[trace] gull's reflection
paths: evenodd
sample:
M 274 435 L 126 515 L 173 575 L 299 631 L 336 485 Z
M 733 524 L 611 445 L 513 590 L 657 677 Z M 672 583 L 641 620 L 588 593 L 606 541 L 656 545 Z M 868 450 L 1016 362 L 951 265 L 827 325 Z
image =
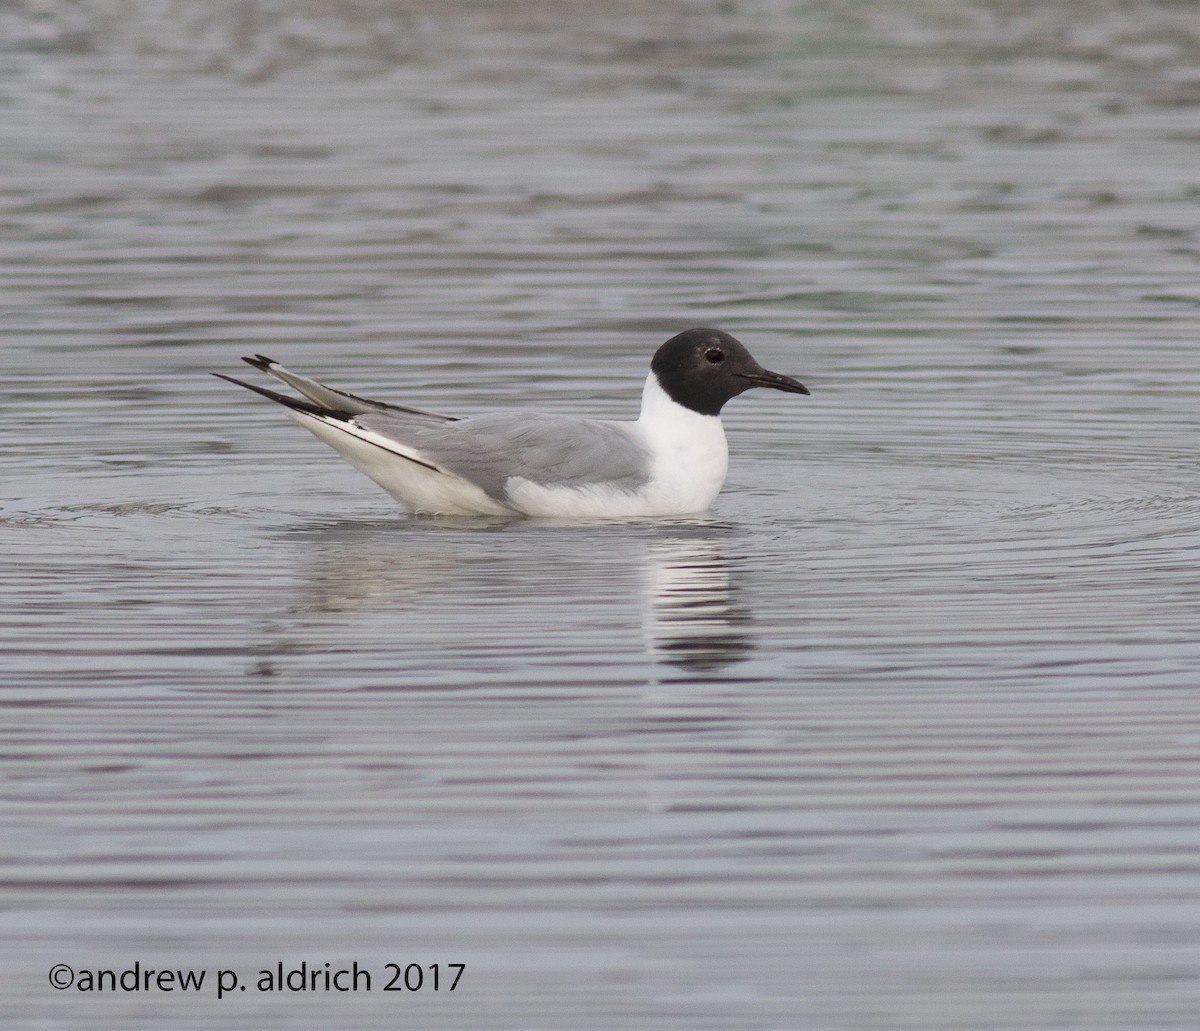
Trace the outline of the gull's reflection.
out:
M 723 550 L 730 527 L 714 519 L 592 524 L 494 520 L 466 517 L 457 519 L 338 523 L 295 530 L 307 560 L 295 612 L 314 616 L 355 612 L 378 618 L 390 612 L 416 612 L 435 640 L 448 623 L 465 632 L 478 619 L 481 633 L 501 619 L 509 629 L 508 643 L 519 653 L 524 640 L 531 652 L 545 652 L 547 642 L 573 638 L 581 652 L 626 668 L 646 659 L 693 677 L 710 676 L 748 657 L 754 648 L 750 609 L 739 600 L 733 569 Z M 619 628 L 640 614 L 641 634 L 621 642 Z M 599 624 L 618 632 L 601 638 L 592 629 Z M 574 612 L 575 629 L 563 633 Z
M 737 600 L 736 588 L 732 581 L 730 564 L 723 551 L 719 534 L 684 537 L 665 536 L 650 542 L 646 554 L 645 576 L 646 612 L 646 636 L 654 659 L 694 674 L 715 672 L 748 657 L 754 647 L 749 609 Z

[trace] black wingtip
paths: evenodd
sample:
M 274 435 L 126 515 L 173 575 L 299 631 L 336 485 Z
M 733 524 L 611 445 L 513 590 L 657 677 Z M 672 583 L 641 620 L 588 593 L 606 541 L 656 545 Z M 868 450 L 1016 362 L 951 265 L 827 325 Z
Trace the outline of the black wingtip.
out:
M 268 372 L 271 365 L 279 364 L 272 359 L 260 354 L 252 356 L 242 356 L 242 360 L 253 367 L 264 372 Z
M 238 385 L 261 395 L 289 408 L 304 412 L 311 415 L 343 421 L 350 421 L 353 417 L 353 413 L 324 407 L 307 401 L 302 400 L 220 373 L 211 373 L 216 377 Z

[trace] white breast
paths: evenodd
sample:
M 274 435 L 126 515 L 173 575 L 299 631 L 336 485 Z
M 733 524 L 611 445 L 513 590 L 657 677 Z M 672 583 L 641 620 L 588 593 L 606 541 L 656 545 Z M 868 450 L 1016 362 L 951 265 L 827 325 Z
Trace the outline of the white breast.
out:
M 707 510 L 715 499 L 725 479 L 728 463 L 728 448 L 720 417 L 700 414 L 678 404 L 663 391 L 654 373 L 649 373 L 644 388 L 641 414 L 636 426 L 653 456 L 652 480 L 643 493 L 649 515 L 690 514 Z

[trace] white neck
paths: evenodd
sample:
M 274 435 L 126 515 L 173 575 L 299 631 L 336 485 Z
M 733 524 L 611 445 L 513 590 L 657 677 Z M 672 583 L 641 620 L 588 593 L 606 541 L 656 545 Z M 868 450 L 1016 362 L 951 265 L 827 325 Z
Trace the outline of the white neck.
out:
M 719 491 L 727 471 L 728 451 L 720 416 L 702 415 L 675 402 L 661 387 L 652 371 L 648 376 L 643 391 L 641 412 L 636 425 L 653 457 L 653 476 L 663 492 L 670 495 L 675 511 L 702 511 L 707 509 Z
M 699 420 L 698 425 L 710 425 L 714 421 L 720 423 L 720 416 L 706 416 L 685 407 L 672 399 L 661 386 L 655 373 L 650 371 L 644 384 L 639 424 L 652 425 L 665 420 L 674 424 L 683 421 Z

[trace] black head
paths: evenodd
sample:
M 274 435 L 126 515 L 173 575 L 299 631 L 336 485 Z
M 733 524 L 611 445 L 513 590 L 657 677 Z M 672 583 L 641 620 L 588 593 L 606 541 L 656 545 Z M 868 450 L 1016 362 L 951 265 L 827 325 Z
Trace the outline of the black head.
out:
M 795 380 L 764 369 L 734 337 L 721 331 L 707 328 L 695 328 L 680 333 L 662 345 L 653 358 L 651 368 L 663 390 L 678 404 L 704 415 L 718 415 L 727 401 L 753 387 L 766 387 L 808 395 L 808 389 Z

